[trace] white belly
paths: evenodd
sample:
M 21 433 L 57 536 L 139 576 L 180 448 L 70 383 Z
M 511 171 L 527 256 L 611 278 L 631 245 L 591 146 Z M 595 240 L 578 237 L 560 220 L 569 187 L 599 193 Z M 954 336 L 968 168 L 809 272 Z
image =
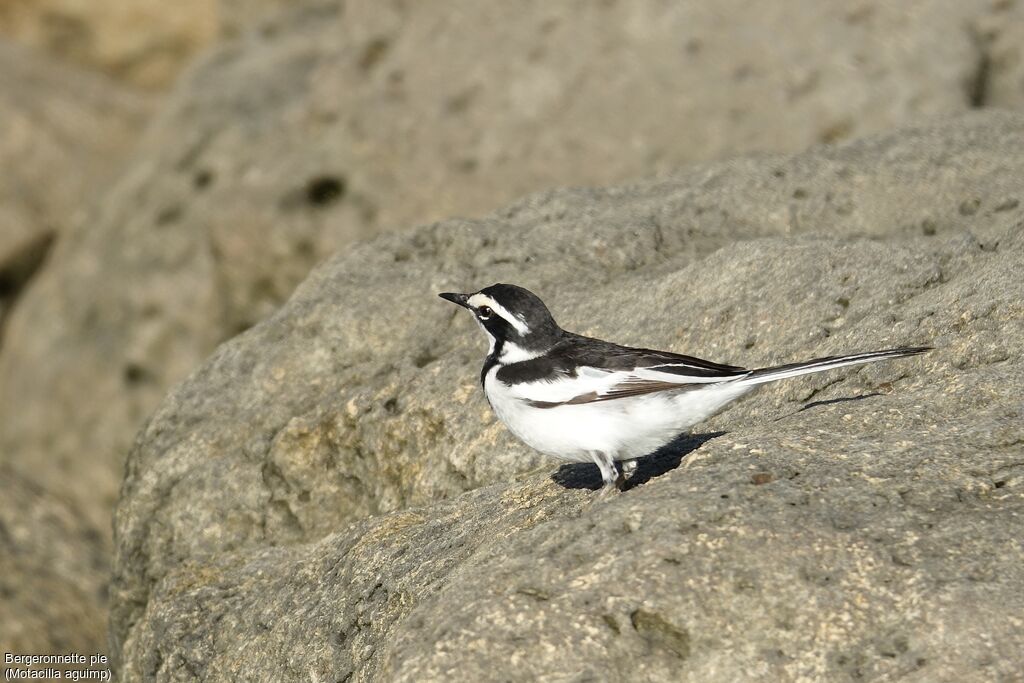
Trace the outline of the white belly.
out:
M 533 407 L 530 403 L 512 395 L 507 386 L 495 378 L 497 368 L 493 368 L 486 377 L 485 392 L 495 413 L 514 435 L 536 450 L 547 455 L 570 461 L 591 462 L 590 452 L 604 453 L 617 461 L 634 459 L 650 453 L 721 409 L 727 404 L 750 391 L 752 387 L 733 384 L 714 384 L 694 390 L 667 391 L 611 400 L 543 408 Z

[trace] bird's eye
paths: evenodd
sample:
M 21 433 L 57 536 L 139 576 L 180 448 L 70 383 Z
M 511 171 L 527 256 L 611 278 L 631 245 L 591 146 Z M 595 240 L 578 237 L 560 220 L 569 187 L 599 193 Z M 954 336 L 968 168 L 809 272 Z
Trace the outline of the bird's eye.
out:
M 481 306 L 477 311 L 478 317 L 482 320 L 486 320 L 490 318 L 493 313 L 492 309 L 486 306 Z

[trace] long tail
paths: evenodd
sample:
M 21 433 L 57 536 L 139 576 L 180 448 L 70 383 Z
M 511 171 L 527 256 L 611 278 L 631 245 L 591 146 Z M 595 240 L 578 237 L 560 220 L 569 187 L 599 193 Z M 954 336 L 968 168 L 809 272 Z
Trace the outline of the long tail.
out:
M 826 357 L 803 362 L 753 370 L 749 374 L 735 380 L 736 384 L 755 385 L 817 372 L 882 360 L 916 355 L 929 351 L 933 347 L 908 347 L 842 356 Z

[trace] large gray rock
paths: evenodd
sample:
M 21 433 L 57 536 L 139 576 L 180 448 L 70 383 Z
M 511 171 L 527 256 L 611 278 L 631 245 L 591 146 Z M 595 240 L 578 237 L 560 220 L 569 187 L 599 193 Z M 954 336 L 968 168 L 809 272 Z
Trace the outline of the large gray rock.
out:
M 115 522 L 117 550 L 110 635 L 126 680 L 162 679 L 385 680 L 626 677 L 707 680 L 905 676 L 915 681 L 1005 677 L 1021 668 L 1024 553 L 1018 539 L 1022 497 L 1024 351 L 1022 185 L 1024 117 L 990 113 L 790 157 L 759 157 L 698 167 L 669 179 L 609 190 L 567 190 L 535 195 L 479 221 L 450 221 L 371 241 L 318 267 L 277 314 L 227 344 L 166 399 L 141 432 L 130 457 Z M 703 426 L 712 439 L 679 444 L 644 465 L 644 484 L 606 503 L 577 487 L 597 484 L 596 473 L 582 465 L 560 472 L 508 437 L 486 407 L 476 382 L 484 345 L 469 318 L 434 296 L 437 291 L 481 286 L 511 280 L 539 291 L 568 329 L 753 366 L 836 353 L 926 342 L 938 348 L 927 356 L 775 384 Z
M 11 320 L 0 365 L 0 449 L 18 464 L 66 474 L 63 494 L 104 518 L 113 503 L 130 439 L 170 385 L 189 373 L 219 344 L 272 313 L 317 262 L 379 232 L 455 216 L 479 215 L 529 192 L 556 186 L 615 182 L 667 170 L 685 162 L 752 150 L 798 150 L 811 143 L 885 129 L 908 119 L 967 110 L 978 74 L 994 78 L 999 68 L 977 69 L 984 45 L 968 27 L 987 18 L 1017 16 L 1021 9 L 993 10 L 989 2 L 945 0 L 867 4 L 856 10 L 820 2 L 698 4 L 632 0 L 617 3 L 393 2 L 300 2 L 212 50 L 171 95 L 132 166 L 89 218 L 88 228 L 59 244 L 37 284 Z M 241 2 L 238 11 L 256 16 L 263 3 Z M 798 207 L 823 199 L 793 200 L 794 221 L 802 219 Z M 840 211 L 850 209 L 841 193 L 831 200 Z

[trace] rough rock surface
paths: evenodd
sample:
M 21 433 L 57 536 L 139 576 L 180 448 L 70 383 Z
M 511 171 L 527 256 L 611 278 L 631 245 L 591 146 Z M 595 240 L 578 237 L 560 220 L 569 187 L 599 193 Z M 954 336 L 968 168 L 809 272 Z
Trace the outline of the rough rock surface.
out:
M 0 168 L 4 169 L 0 177 L 0 325 L 10 304 L 37 268 L 56 234 L 70 225 L 81 212 L 82 203 L 106 185 L 132 149 L 150 109 L 147 100 L 97 75 L 52 62 L 44 57 L 15 46 L 0 42 Z
M 996 680 L 1024 668 L 1024 554 L 1018 534 L 1024 505 L 1024 284 L 1019 276 L 1024 260 L 1024 157 L 1012 142 L 1024 134 L 1024 117 L 992 113 L 788 157 L 760 157 L 701 166 L 668 179 L 609 190 L 567 190 L 535 195 L 479 221 L 450 221 L 374 240 L 317 268 L 279 313 L 228 343 L 171 394 L 142 430 L 130 457 L 115 522 L 117 546 L 111 636 L 126 680 L 183 680 L 191 676 L 275 680 L 420 680 L 453 675 L 476 678 L 585 680 L 627 675 L 654 680 L 823 679 Z M 476 384 L 484 344 L 467 316 L 434 297 L 437 291 L 481 286 L 504 279 L 541 292 L 565 327 L 624 342 L 672 349 L 751 366 L 850 351 L 929 342 L 938 348 L 927 356 L 775 384 L 704 425 L 704 437 L 684 442 L 644 463 L 642 484 L 611 500 L 591 501 L 597 474 L 585 465 L 555 470 L 512 440 L 493 419 Z
M 156 87 L 169 85 L 188 61 L 218 33 L 216 0 L 178 0 L 172 3 L 158 0 L 5 0 L 0 5 L 0 33 L 16 41 L 50 53 L 68 61 L 103 71 L 112 76 L 140 86 Z
M 77 652 L 89 654 L 106 651 L 102 630 L 109 570 L 109 548 L 101 541 L 99 532 L 84 522 L 78 511 L 46 492 L 40 484 L 0 463 L 0 582 L 0 603 L 3 607 L 0 623 L 0 641 L 5 651 L 23 654 L 50 652 Z

